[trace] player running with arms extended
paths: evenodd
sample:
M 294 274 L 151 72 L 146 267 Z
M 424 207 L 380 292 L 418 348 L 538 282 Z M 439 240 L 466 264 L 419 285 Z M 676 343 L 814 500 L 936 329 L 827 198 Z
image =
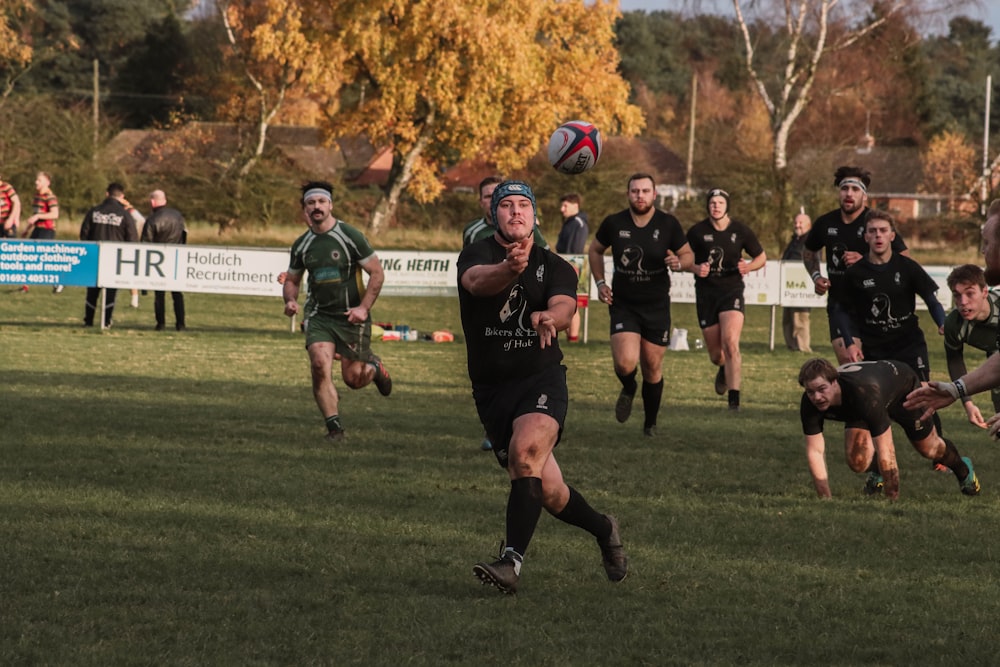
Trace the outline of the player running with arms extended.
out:
M 629 568 L 615 519 L 594 510 L 579 492 L 566 484 L 553 452 L 560 440 L 568 407 L 566 373 L 557 333 L 567 329 L 576 307 L 576 273 L 570 264 L 557 255 L 537 246 L 533 240 L 536 210 L 534 194 L 526 183 L 507 180 L 496 187 L 491 202 L 496 228 L 494 236 L 467 246 L 458 258 L 458 287 L 462 322 L 467 345 L 468 367 L 476 407 L 499 464 L 506 470 L 511 481 L 506 512 L 506 546 L 497 561 L 476 563 L 472 571 L 481 581 L 509 594 L 517 591 L 521 565 L 543 508 L 557 519 L 586 530 L 596 538 L 608 579 L 615 582 L 625 579 Z

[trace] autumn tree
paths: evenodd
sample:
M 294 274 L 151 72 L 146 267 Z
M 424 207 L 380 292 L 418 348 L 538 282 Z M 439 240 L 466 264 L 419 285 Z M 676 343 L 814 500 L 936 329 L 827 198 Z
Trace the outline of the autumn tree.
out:
M 0 0 L 0 103 L 7 99 L 13 90 L 17 80 L 32 64 L 33 50 L 25 38 L 23 25 L 34 8 L 30 0 Z
M 781 218 L 787 218 L 788 149 L 789 137 L 796 122 L 814 99 L 814 87 L 818 76 L 828 65 L 831 54 L 846 50 L 889 22 L 909 20 L 912 16 L 955 8 L 963 4 L 962 0 L 926 0 L 922 2 L 909 2 L 905 0 L 858 1 L 824 0 L 790 0 L 758 3 L 747 0 L 733 0 L 736 19 L 742 34 L 745 65 L 753 87 L 767 109 L 773 142 L 772 165 Z M 768 51 L 758 50 L 760 34 L 769 34 L 778 41 Z M 745 12 L 748 6 L 756 10 L 756 23 Z
M 233 56 L 249 85 L 250 95 L 238 88 L 230 101 L 230 114 L 239 120 L 252 119 L 253 137 L 247 149 L 238 159 L 239 163 L 236 167 L 237 180 L 244 178 L 255 166 L 263 154 L 266 145 L 268 129 L 290 94 L 304 96 L 308 93 L 330 105 L 340 85 L 338 64 L 345 56 L 338 43 L 330 41 L 316 21 L 313 4 L 326 4 L 294 0 L 233 0 L 219 2 L 218 7 Z
M 561 121 L 582 117 L 598 125 L 607 134 L 636 134 L 643 125 L 640 111 L 628 103 L 628 86 L 616 72 L 618 57 L 614 48 L 612 28 L 619 12 L 614 0 L 509 0 L 410 2 L 403 0 L 370 0 L 364 3 L 346 2 L 336 8 L 342 31 L 323 44 L 343 44 L 353 52 L 350 63 L 365 88 L 364 102 L 330 116 L 329 129 L 336 135 L 363 133 L 376 145 L 390 145 L 394 155 L 394 166 L 369 224 L 374 234 L 393 217 L 403 192 L 409 192 L 419 202 L 434 201 L 443 189 L 442 170 L 465 158 L 485 158 L 505 173 L 526 164 Z
M 961 132 L 947 130 L 932 138 L 922 156 L 922 162 L 924 178 L 923 187 L 926 192 L 935 193 L 947 193 L 950 213 L 956 211 L 959 197 L 971 191 L 977 181 L 978 173 L 976 166 L 976 149 Z

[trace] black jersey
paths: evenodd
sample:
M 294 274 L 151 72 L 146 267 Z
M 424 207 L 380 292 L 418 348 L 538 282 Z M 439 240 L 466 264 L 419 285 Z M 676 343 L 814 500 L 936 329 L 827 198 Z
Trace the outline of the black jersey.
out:
M 886 264 L 872 264 L 866 256 L 848 269 L 845 274 L 846 291 L 845 296 L 850 304 L 859 335 L 865 346 L 879 349 L 892 348 L 898 349 L 925 340 L 915 312 L 917 294 L 929 303 L 936 300 L 937 284 L 916 261 L 904 256 L 894 254 Z
M 462 275 L 476 265 L 497 264 L 505 259 L 506 251 L 492 236 L 468 246 L 460 253 L 457 266 L 460 309 L 467 350 L 469 376 L 473 384 L 493 384 L 529 376 L 547 367 L 560 364 L 563 356 L 556 339 L 543 349 L 539 345 L 537 332 L 531 326 L 530 316 L 534 312 L 547 309 L 550 297 L 562 294 L 576 300 L 577 275 L 572 266 L 557 255 L 536 245 L 532 245 L 527 268 L 510 287 L 490 296 L 474 296 L 462 286 Z
M 850 363 L 838 368 L 838 381 L 841 392 L 841 404 L 824 412 L 819 410 L 803 392 L 800 407 L 800 414 L 804 435 L 822 434 L 824 419 L 845 422 L 856 427 L 868 429 L 873 437 L 883 434 L 891 425 L 890 412 L 897 413 L 906 395 L 920 384 L 915 371 L 906 364 L 894 361 L 882 360 Z
M 830 281 L 830 287 L 827 299 L 844 303 L 844 275 L 847 268 L 843 258 L 845 252 L 852 251 L 866 255 L 870 250 L 864 236 L 868 210 L 867 206 L 852 223 L 844 223 L 839 208 L 829 212 L 817 218 L 805 239 L 805 248 L 813 252 L 826 249 L 827 275 Z M 891 245 L 894 254 L 898 254 L 907 248 L 898 232 Z
M 695 287 L 736 288 L 744 285 L 743 277 L 740 273 L 738 266 L 744 250 L 751 258 L 756 257 L 763 252 L 763 248 L 752 230 L 745 224 L 737 220 L 731 220 L 726 229 L 720 231 L 714 227 L 709 219 L 705 218 L 691 227 L 687 233 L 686 238 L 694 254 L 694 264 L 702 264 L 707 262 L 711 265 L 707 277 L 695 276 Z
M 676 217 L 656 209 L 648 224 L 642 227 L 636 226 L 628 209 L 605 217 L 595 236 L 596 240 L 604 246 L 612 249 L 614 271 L 612 287 L 616 304 L 651 303 L 661 303 L 669 299 L 670 277 L 665 261 L 667 251 L 678 252 L 687 242 L 682 228 Z

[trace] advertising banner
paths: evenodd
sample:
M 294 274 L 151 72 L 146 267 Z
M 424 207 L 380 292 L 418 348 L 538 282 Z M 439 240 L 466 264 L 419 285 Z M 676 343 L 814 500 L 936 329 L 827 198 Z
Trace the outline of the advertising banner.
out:
M 98 261 L 99 247 L 97 243 L 2 239 L 0 243 L 0 284 L 58 286 L 95 286 L 98 280 Z

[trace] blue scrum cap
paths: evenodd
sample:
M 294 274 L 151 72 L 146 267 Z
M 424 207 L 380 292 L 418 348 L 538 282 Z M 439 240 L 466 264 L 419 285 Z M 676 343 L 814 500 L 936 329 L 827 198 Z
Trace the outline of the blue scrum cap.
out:
M 505 198 L 514 195 L 519 195 L 527 197 L 531 202 L 533 210 L 537 213 L 537 205 L 535 197 L 529 185 L 523 181 L 511 180 L 500 183 L 494 190 L 491 199 L 490 209 L 491 217 L 496 225 L 496 214 L 500 201 Z

